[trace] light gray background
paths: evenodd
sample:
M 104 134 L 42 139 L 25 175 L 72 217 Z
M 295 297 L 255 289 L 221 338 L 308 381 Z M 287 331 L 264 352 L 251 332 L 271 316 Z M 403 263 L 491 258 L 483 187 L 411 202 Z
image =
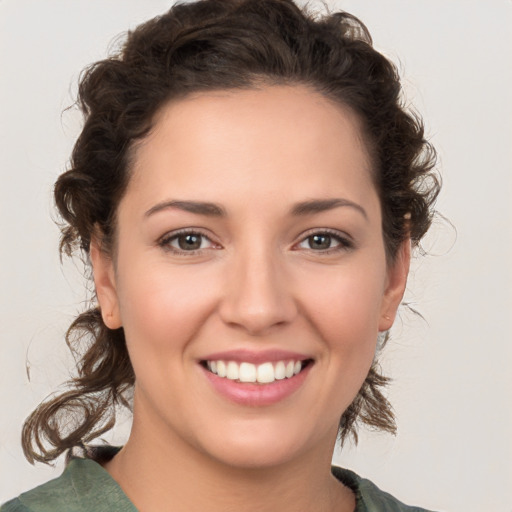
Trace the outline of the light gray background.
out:
M 404 501 L 451 512 L 512 512 L 512 377 L 512 341 L 509 327 L 512 316 L 512 62 L 512 2 L 508 0 L 344 0 L 327 2 L 333 8 L 343 8 L 361 17 L 372 33 L 376 46 L 401 65 L 408 97 L 426 118 L 428 132 L 438 149 L 445 186 L 438 207 L 457 228 L 457 236 L 447 223 L 438 222 L 426 245 L 436 255 L 415 261 L 407 298 L 424 314 L 425 321 L 404 312 L 394 328 L 394 339 L 388 347 L 383 363 L 387 374 L 396 379 L 389 394 L 398 416 L 398 437 L 363 432 L 359 446 L 335 453 L 335 461 L 364 475 Z M 79 71 L 87 64 L 104 57 L 115 35 L 169 8 L 169 0 L 0 0 L 0 481 L 0 502 L 59 473 L 61 468 L 31 467 L 22 457 L 19 441 L 20 424 L 33 407 L 67 377 L 71 362 L 63 343 L 63 332 L 79 308 L 85 295 L 78 265 L 67 263 L 61 268 L 57 254 L 58 232 L 51 219 L 51 189 L 56 176 L 64 169 L 81 120 L 75 111 L 61 112 L 72 103 Z M 125 420 L 113 439 L 121 443 L 130 423 Z

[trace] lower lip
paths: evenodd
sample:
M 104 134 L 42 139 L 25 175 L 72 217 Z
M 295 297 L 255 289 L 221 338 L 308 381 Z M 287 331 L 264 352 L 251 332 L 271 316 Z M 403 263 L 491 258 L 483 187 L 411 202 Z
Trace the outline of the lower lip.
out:
M 231 401 L 242 405 L 256 407 L 266 406 L 274 404 L 284 400 L 298 390 L 304 382 L 312 366 L 311 363 L 298 374 L 290 378 L 275 381 L 271 383 L 265 384 L 242 383 L 225 378 L 222 378 L 202 367 L 205 375 L 216 391 L 221 395 Z

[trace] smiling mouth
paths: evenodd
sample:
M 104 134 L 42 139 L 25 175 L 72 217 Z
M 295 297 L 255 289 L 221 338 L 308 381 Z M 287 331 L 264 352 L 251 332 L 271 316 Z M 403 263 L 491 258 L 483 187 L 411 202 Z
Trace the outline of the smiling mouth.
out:
M 261 364 L 255 364 L 247 362 L 243 362 L 216 360 L 201 361 L 202 366 L 210 372 L 222 378 L 242 383 L 268 384 L 280 380 L 290 379 L 300 373 L 307 367 L 313 363 L 312 359 L 296 360 L 269 362 L 265 362 Z

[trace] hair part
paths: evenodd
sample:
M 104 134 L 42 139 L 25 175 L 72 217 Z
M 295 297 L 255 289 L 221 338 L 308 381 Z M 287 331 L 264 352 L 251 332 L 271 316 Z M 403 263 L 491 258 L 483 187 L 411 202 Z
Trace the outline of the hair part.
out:
M 406 110 L 402 101 L 399 75 L 394 65 L 373 48 L 369 32 L 357 18 L 343 11 L 317 17 L 288 0 L 203 0 L 190 3 L 177 3 L 165 14 L 149 20 L 127 35 L 126 41 L 119 53 L 90 66 L 81 76 L 77 102 L 84 115 L 84 126 L 72 153 L 69 169 L 58 178 L 54 192 L 56 205 L 63 221 L 60 254 L 83 253 L 87 261 L 92 237 L 100 233 L 102 249 L 111 254 L 115 245 L 117 207 L 128 185 L 134 148 L 151 130 L 156 114 L 167 102 L 205 91 L 246 89 L 266 85 L 304 85 L 354 112 L 361 122 L 364 141 L 373 163 L 373 179 L 381 202 L 384 239 L 388 260 L 393 261 L 402 243 L 410 238 L 416 246 L 430 226 L 440 183 L 434 171 L 435 151 L 425 138 L 423 125 L 419 116 Z M 67 332 L 66 340 L 77 359 L 77 376 L 68 383 L 68 390 L 44 401 L 25 422 L 22 435 L 24 452 L 29 461 L 49 462 L 65 451 L 89 442 L 113 427 L 117 405 L 130 406 L 128 397 L 135 378 L 126 347 L 123 329 L 111 330 L 104 324 L 99 309 L 95 306 L 76 317 Z M 339 435 L 342 442 L 352 436 L 357 442 L 357 423 L 394 433 L 396 429 L 392 408 L 382 391 L 389 380 L 380 373 L 376 360 L 357 396 L 341 417 Z

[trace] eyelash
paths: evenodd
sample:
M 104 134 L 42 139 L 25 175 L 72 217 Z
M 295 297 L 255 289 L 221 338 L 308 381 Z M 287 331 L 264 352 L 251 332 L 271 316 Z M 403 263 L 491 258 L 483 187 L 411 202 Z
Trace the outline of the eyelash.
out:
M 326 236 L 335 241 L 337 245 L 323 249 L 318 250 L 311 248 L 302 248 L 309 252 L 319 254 L 326 255 L 338 252 L 350 250 L 354 248 L 354 242 L 347 236 L 342 234 L 338 231 L 330 229 L 315 229 L 305 234 L 298 243 L 293 246 L 294 251 L 300 249 L 300 245 L 308 242 L 308 240 L 315 236 Z M 212 246 L 208 248 L 220 248 L 220 245 L 216 245 L 209 237 L 200 230 L 196 229 L 185 228 L 181 230 L 172 232 L 165 235 L 158 240 L 158 245 L 165 250 L 180 255 L 189 256 L 199 254 L 207 248 L 200 248 L 191 250 L 187 250 L 171 246 L 172 242 L 178 241 L 180 237 L 187 236 L 195 236 L 201 238 L 201 246 L 203 241 L 209 241 Z
M 195 236 L 201 238 L 202 242 L 206 240 L 209 241 L 212 246 L 215 246 L 215 243 L 204 233 L 197 229 L 191 229 L 188 228 L 172 232 L 165 235 L 158 241 L 158 245 L 165 250 L 180 255 L 194 255 L 199 253 L 206 248 L 200 248 L 191 250 L 187 250 L 181 249 L 177 247 L 174 247 L 170 244 L 174 241 L 178 241 L 180 237 L 187 236 Z
M 355 246 L 354 242 L 348 236 L 343 234 L 336 230 L 330 229 L 315 229 L 303 235 L 299 243 L 293 247 L 300 247 L 301 244 L 305 243 L 314 236 L 327 236 L 338 243 L 336 246 L 318 250 L 311 248 L 303 248 L 312 253 L 327 255 L 338 252 L 347 251 L 353 249 Z

